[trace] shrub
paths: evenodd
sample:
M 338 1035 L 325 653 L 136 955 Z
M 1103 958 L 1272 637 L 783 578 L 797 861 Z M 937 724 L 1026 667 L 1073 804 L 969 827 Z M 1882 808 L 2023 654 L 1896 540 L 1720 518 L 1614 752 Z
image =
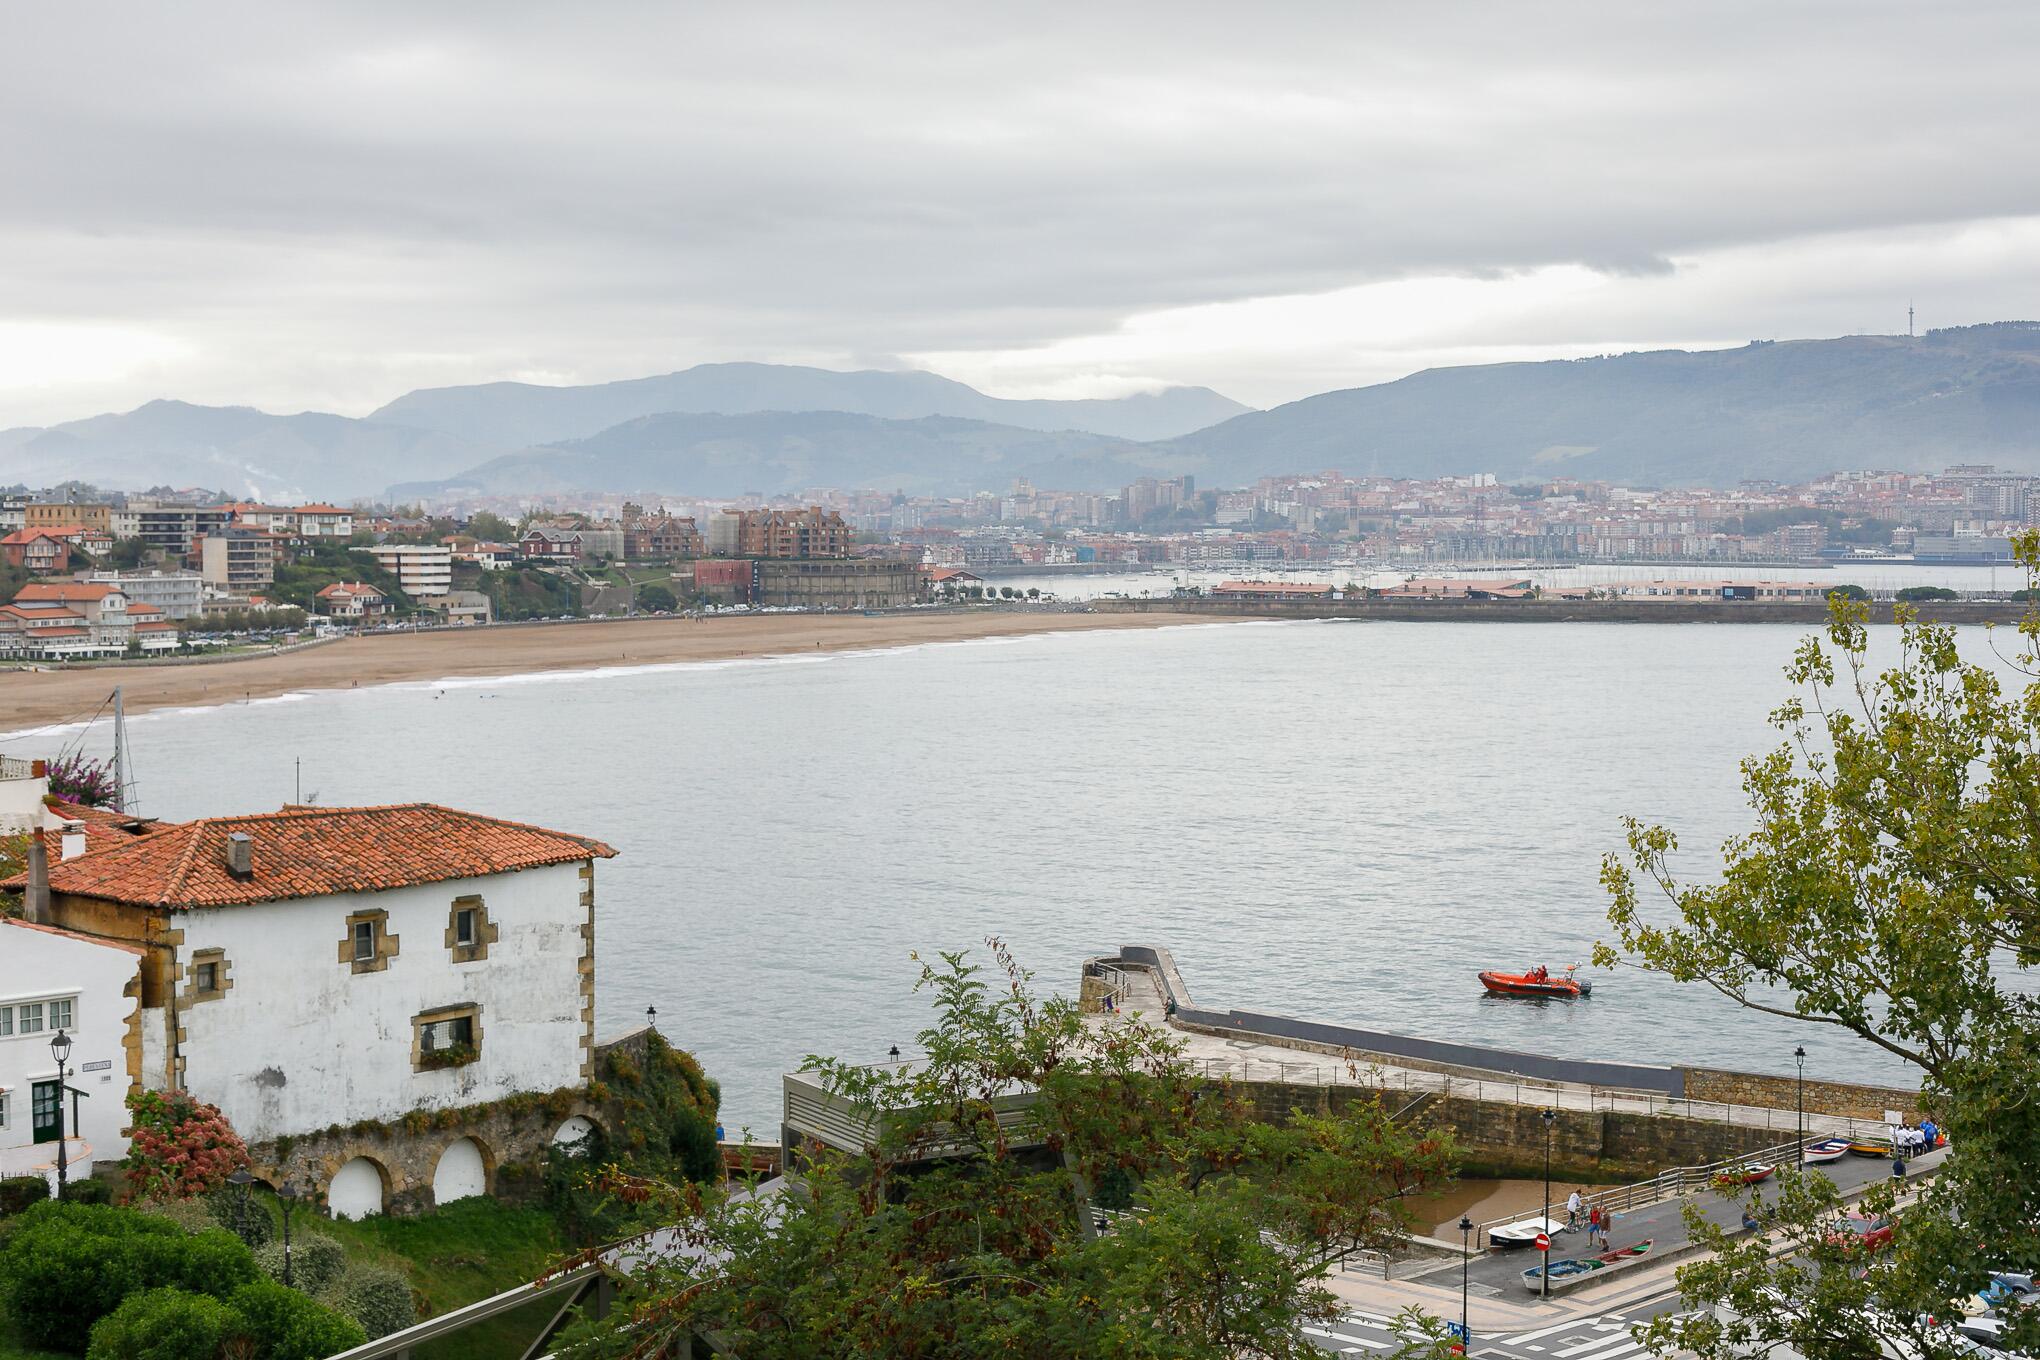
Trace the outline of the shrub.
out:
M 0 1178 L 0 1217 L 7 1217 L 20 1213 L 31 1205 L 49 1198 L 49 1188 L 47 1182 L 39 1175 Z
M 335 1239 L 320 1234 L 306 1233 L 293 1236 L 290 1251 L 292 1287 L 309 1294 L 319 1294 L 335 1284 L 348 1266 L 345 1251 Z M 280 1283 L 283 1277 L 284 1245 L 280 1240 L 273 1240 L 256 1251 L 254 1259 L 264 1275 Z
M 130 1149 L 122 1164 L 130 1184 L 140 1196 L 165 1198 L 183 1198 L 214 1192 L 225 1186 L 227 1175 L 249 1164 L 245 1145 L 216 1107 L 199 1101 L 182 1091 L 144 1091 L 128 1095 L 127 1104 L 131 1114 Z
M 195 1293 L 222 1294 L 254 1279 L 254 1261 L 245 1247 L 229 1234 L 211 1230 L 191 1237 L 170 1220 L 124 1208 L 45 1201 L 28 1209 L 13 1221 L 6 1270 L 0 1273 L 0 1291 L 24 1341 L 33 1346 L 79 1353 L 86 1349 L 93 1324 L 116 1310 L 131 1293 L 177 1285 Z
M 318 1360 L 364 1343 L 368 1339 L 361 1325 L 297 1291 L 267 1280 L 243 1285 L 230 1296 L 230 1304 L 263 1360 Z
M 63 1189 L 61 1197 L 64 1202 L 103 1205 L 111 1202 L 111 1188 L 106 1181 L 90 1178 L 76 1181 L 68 1181 Z
M 198 1202 L 202 1204 L 212 1224 L 232 1232 L 251 1248 L 260 1247 L 273 1239 L 276 1229 L 275 1222 L 265 1202 L 250 1196 L 244 1196 L 238 1189 L 229 1187 L 214 1192 Z
M 158 1288 L 135 1293 L 91 1327 L 88 1360 L 214 1360 L 224 1339 L 239 1329 L 240 1321 L 234 1309 L 216 1299 L 171 1288 Z
M 357 1265 L 348 1269 L 337 1284 L 320 1296 L 323 1303 L 359 1323 L 369 1339 L 376 1339 L 414 1324 L 417 1320 L 415 1300 L 408 1280 L 400 1272 L 384 1267 Z
M 1959 593 L 1951 588 L 1931 586 L 1916 586 L 1902 589 L 1896 592 L 1896 600 L 1903 602 L 1910 602 L 1960 599 Z
M 196 1234 L 220 1226 L 215 1220 L 206 1200 L 148 1200 L 138 1202 L 135 1207 L 145 1214 L 174 1224 L 187 1234 Z

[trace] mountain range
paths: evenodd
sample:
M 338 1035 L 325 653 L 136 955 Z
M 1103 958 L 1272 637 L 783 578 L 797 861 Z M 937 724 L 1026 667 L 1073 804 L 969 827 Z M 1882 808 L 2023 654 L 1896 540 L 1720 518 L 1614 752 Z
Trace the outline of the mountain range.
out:
M 0 432 L 0 484 L 77 479 L 115 487 L 201 485 L 272 500 L 571 491 L 636 491 L 685 495 L 784 494 L 820 486 L 953 494 L 1000 487 L 1017 476 L 1069 490 L 1110 490 L 1141 474 L 1195 473 L 1206 486 L 1243 486 L 1266 474 L 1320 470 L 1420 478 L 1490 471 L 1511 482 L 1569 477 L 1653 485 L 1730 485 L 1752 477 L 1800 481 L 1843 468 L 1936 469 L 1950 462 L 1986 462 L 2040 474 L 2040 322 L 2005 322 L 1906 336 L 1861 336 L 1426 370 L 1389 383 L 1336 391 L 1256 412 L 1202 387 L 1094 401 L 1010 401 L 926 372 L 845 372 L 756 364 L 711 364 L 657 377 L 573 388 L 506 383 L 412 391 L 362 419 L 155 401 L 128 413 Z

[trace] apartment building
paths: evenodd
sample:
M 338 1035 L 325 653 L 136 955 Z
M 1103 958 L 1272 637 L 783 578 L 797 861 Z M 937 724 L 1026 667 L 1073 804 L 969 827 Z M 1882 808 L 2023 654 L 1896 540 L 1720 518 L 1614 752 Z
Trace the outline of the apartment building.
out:
M 447 595 L 452 587 L 452 549 L 442 544 L 381 544 L 369 550 L 379 565 L 396 576 L 403 592 L 415 599 Z
M 840 513 L 811 506 L 801 510 L 762 510 L 741 512 L 738 525 L 739 555 L 782 560 L 847 557 L 850 553 L 852 532 Z
M 200 539 L 201 576 L 206 583 L 228 594 L 245 596 L 265 591 L 273 585 L 281 540 L 275 535 L 258 530 L 240 527 L 226 527 Z
M 204 577 L 197 571 L 105 571 L 91 574 L 85 578 L 90 583 L 112 586 L 125 594 L 130 601 L 151 606 L 173 621 L 193 617 L 200 613 L 204 596 Z

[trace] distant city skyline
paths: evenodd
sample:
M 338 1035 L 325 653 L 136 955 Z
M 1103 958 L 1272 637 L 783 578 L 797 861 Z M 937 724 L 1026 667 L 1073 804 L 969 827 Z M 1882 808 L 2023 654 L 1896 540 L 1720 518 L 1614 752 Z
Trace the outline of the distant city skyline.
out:
M 226 0 L 175 9 L 44 8 L 10 14 L 0 50 L 0 117 L 32 132 L 0 150 L 10 190 L 0 210 L 0 429 L 129 409 L 155 397 L 359 415 L 411 388 L 493 380 L 593 383 L 730 360 L 934 370 L 1000 396 L 1074 398 L 1201 384 L 1258 407 L 1437 366 L 1906 329 L 2040 315 L 2040 181 L 2014 172 L 2039 113 L 2040 13 L 2019 4 L 1667 7 L 1438 5 L 1418 10 L 1303 4 L 1261 13 L 1132 6 L 995 14 L 916 5 L 560 9 L 525 3 L 452 13 L 376 2 L 274 8 Z

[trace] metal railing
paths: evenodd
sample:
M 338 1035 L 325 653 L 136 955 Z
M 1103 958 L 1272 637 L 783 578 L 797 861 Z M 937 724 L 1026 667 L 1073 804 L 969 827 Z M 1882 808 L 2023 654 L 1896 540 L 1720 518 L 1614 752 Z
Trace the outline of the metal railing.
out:
M 1521 1079 L 1480 1078 L 1382 1065 L 1327 1056 L 1320 1061 L 1292 1061 L 1250 1057 L 1191 1059 L 1206 1078 L 1265 1081 L 1312 1086 L 1352 1086 L 1568 1109 L 1683 1117 L 1798 1134 L 1802 1117 L 1799 1111 L 1758 1105 L 1739 1105 L 1669 1096 L 1665 1093 Z M 1885 1137 L 1889 1130 L 1884 1121 L 1808 1110 L 1803 1115 L 1806 1136 Z
M 1796 1140 L 1739 1154 L 1703 1165 L 1667 1168 L 1649 1179 L 1582 1195 L 1582 1211 L 1598 1206 L 1608 1213 L 1626 1213 L 1645 1206 L 1722 1188 L 1724 1176 L 1733 1184 L 1733 1174 L 1750 1165 L 1797 1163 L 1801 1144 Z M 1472 1237 L 1476 1250 L 1481 1248 L 1492 1229 L 1521 1221 L 1529 1215 L 1520 1212 L 1476 1223 Z M 1563 1213 L 1565 1205 L 1561 1202 L 1546 1209 L 1554 1208 Z

